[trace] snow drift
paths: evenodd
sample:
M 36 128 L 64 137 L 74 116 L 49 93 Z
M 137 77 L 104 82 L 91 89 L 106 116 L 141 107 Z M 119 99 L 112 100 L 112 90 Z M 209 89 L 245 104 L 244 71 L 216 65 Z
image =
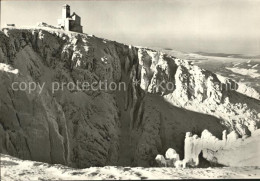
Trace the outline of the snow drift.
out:
M 28 181 L 29 180 L 133 180 L 156 179 L 211 179 L 216 178 L 220 179 L 227 178 L 231 178 L 235 179 L 240 178 L 253 178 L 257 179 L 260 175 L 260 169 L 255 167 L 235 167 L 213 168 L 201 168 L 187 169 L 165 168 L 159 168 L 153 167 L 149 168 L 137 167 L 122 167 L 118 166 L 92 167 L 83 169 L 79 169 L 71 168 L 66 166 L 55 164 L 49 164 L 45 163 L 26 160 L 21 160 L 17 158 L 6 155 L 1 154 L 1 178 L 3 181 L 24 180 Z

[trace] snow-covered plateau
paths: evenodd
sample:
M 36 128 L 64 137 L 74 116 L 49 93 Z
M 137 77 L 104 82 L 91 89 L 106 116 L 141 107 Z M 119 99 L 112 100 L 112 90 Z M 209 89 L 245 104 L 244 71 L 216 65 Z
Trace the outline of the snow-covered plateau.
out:
M 0 141 L 2 157 L 1 162 L 1 173 L 2 179 L 10 180 L 15 179 L 27 180 L 40 178 L 44 175 L 51 179 L 99 179 L 182 178 L 226 178 L 259 177 L 259 169 L 260 163 L 259 154 L 260 94 L 255 88 L 219 74 L 202 68 L 189 61 L 180 59 L 160 51 L 147 48 L 131 46 L 85 34 L 64 31 L 47 27 L 26 28 L 5 28 L 0 31 Z M 61 90 L 53 91 L 53 82 L 61 83 L 92 82 L 122 83 L 126 84 L 126 89 L 114 90 L 72 90 L 67 87 Z M 232 166 L 213 168 L 158 168 L 157 155 L 164 155 L 170 147 L 178 154 L 178 159 L 187 161 L 187 167 Z M 14 83 L 28 85 L 32 82 L 45 86 L 37 86 L 33 91 L 13 88 Z M 257 68 L 256 64 L 251 66 Z

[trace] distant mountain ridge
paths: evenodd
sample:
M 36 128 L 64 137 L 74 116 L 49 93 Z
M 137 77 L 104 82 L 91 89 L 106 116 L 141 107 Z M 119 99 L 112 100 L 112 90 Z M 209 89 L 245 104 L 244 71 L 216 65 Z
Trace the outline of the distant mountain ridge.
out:
M 210 56 L 225 57 L 236 58 L 251 59 L 259 59 L 260 57 L 260 55 L 251 55 L 237 54 L 221 53 L 212 53 L 204 52 L 198 51 L 200 52 L 194 52 L 194 53 L 205 56 Z

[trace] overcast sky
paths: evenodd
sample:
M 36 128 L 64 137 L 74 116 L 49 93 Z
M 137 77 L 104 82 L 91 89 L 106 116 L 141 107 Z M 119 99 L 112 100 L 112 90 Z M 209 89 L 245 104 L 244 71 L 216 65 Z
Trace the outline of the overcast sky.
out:
M 8 23 L 14 23 L 18 26 L 23 26 L 36 25 L 37 22 L 45 22 L 52 25 L 57 25 L 57 19 L 61 17 L 61 6 L 66 3 L 71 6 L 71 12 L 76 12 L 81 17 L 83 28 L 85 33 L 129 44 L 152 47 L 172 48 L 173 49 L 191 52 L 201 51 L 210 52 L 236 53 L 253 54 L 260 54 L 260 0 L 162 0 L 140 0 L 142 1 L 132 0 L 123 1 L 115 0 L 107 1 L 1 1 L 1 22 L 2 26 Z

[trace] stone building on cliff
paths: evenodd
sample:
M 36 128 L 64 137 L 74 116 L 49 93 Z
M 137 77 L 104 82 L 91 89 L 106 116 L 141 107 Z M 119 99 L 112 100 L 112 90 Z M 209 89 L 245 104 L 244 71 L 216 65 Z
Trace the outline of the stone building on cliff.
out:
M 71 14 L 70 13 L 70 6 L 68 4 L 64 4 L 62 8 L 62 18 L 60 19 L 58 19 L 58 26 L 66 31 L 72 31 L 81 33 L 83 32 L 81 24 L 81 17 L 79 16 L 74 12 Z

